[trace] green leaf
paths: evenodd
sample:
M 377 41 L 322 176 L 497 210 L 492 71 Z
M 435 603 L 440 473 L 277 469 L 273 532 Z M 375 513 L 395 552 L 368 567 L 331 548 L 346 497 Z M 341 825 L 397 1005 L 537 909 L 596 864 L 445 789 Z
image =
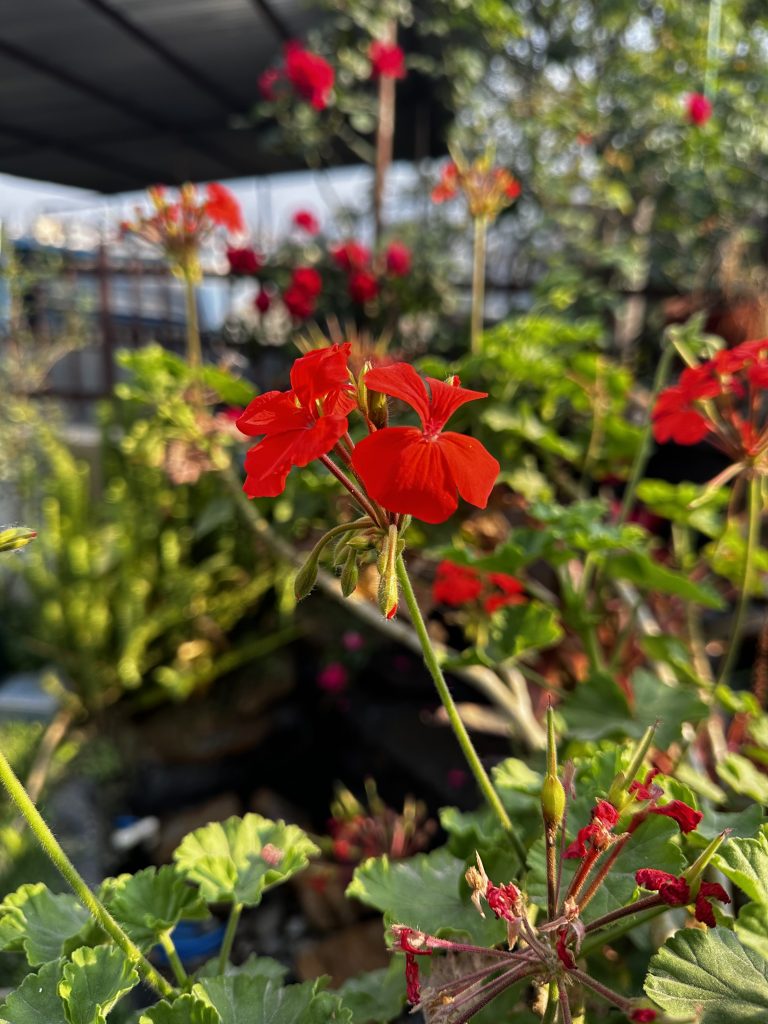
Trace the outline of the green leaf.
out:
M 695 724 L 707 717 L 709 708 L 700 698 L 694 689 L 684 684 L 672 686 L 663 682 L 651 672 L 639 668 L 633 673 L 631 681 L 634 698 L 634 708 L 633 717 L 642 728 L 652 723 L 654 718 L 659 719 L 659 725 L 654 737 L 654 743 L 660 748 L 665 748 L 671 744 L 680 740 L 681 725 L 686 722 Z
M 189 994 L 185 994 L 171 1002 L 163 1000 L 142 1014 L 137 1024 L 221 1024 L 221 1018 L 215 1008 Z
M 676 823 L 660 816 L 651 816 L 637 830 L 621 853 L 582 916 L 588 922 L 629 903 L 636 889 L 635 875 L 636 871 L 649 865 L 678 876 L 685 865 L 682 854 L 674 840 L 679 832 Z M 544 838 L 535 843 L 529 852 L 529 897 L 546 906 L 546 868 Z M 563 860 L 563 885 L 564 891 L 581 863 L 579 859 Z M 572 823 L 573 833 L 586 822 L 579 820 Z M 569 827 L 569 840 L 573 837 Z
M 742 907 L 735 922 L 735 932 L 743 944 L 756 952 L 768 962 L 768 903 L 758 904 L 748 904 Z
M 695 832 L 689 834 L 688 841 L 703 846 L 717 835 L 726 829 L 730 829 L 731 841 L 737 838 L 752 838 L 759 827 L 764 818 L 761 808 L 754 804 L 742 811 L 734 813 L 720 813 L 703 804 L 701 808 L 704 816 Z M 678 767 L 676 774 L 681 777 Z
M 721 488 L 710 492 L 706 502 L 691 508 L 691 503 L 701 498 L 702 494 L 700 485 L 687 482 L 676 484 L 654 479 L 648 479 L 640 482 L 637 488 L 637 497 L 654 513 L 673 522 L 684 524 L 712 538 L 719 536 L 723 528 L 723 511 L 728 503 L 730 491 L 726 488 Z
M 583 740 L 596 740 L 607 736 L 630 735 L 638 739 L 647 723 L 635 725 L 631 720 L 629 705 L 626 695 L 616 683 L 612 676 L 606 673 L 595 673 L 585 682 L 580 684 L 568 697 L 563 709 L 569 735 Z
M 109 882 L 106 900 L 108 908 L 134 941 L 144 950 L 152 948 L 159 940 L 160 934 L 171 931 L 180 920 L 200 920 L 208 917 L 209 913 L 197 890 L 191 887 L 174 866 L 166 865 L 158 869 L 151 867 L 138 872 L 134 875 L 125 874 Z
M 730 839 L 720 849 L 714 860 L 717 867 L 754 902 L 768 905 L 768 825 L 764 825 L 755 839 Z
M 334 1021 L 340 1024 L 351 1024 L 352 1012 L 343 1008 L 338 997 L 323 990 L 324 978 L 284 987 L 277 986 L 267 978 L 237 974 L 203 979 L 194 986 L 191 994 L 215 1008 L 221 1019 L 221 1024 L 327 1024 Z
M 611 553 L 606 556 L 604 565 L 606 574 L 614 579 L 630 581 L 642 589 L 673 595 L 709 608 L 718 609 L 723 608 L 724 602 L 720 595 L 711 587 L 696 583 L 685 574 L 669 569 L 655 561 L 648 551 L 636 551 Z
M 252 977 L 263 977 L 278 985 L 282 982 L 288 972 L 288 968 L 279 962 L 269 957 L 263 957 L 252 954 L 240 965 L 227 964 L 223 973 L 225 975 L 246 974 Z M 198 979 L 206 977 L 221 977 L 222 973 L 219 968 L 218 957 L 214 957 L 198 970 L 196 975 Z
M 500 663 L 519 656 L 524 653 L 549 647 L 557 643 L 563 635 L 563 630 L 553 609 L 537 601 L 530 601 L 523 604 L 506 606 L 492 615 L 489 627 L 489 641 L 484 650 L 493 663 Z
M 745 757 L 736 753 L 729 753 L 716 767 L 717 776 L 737 793 L 749 797 L 759 804 L 768 805 L 768 777 L 764 774 L 749 760 Z
M 367 972 L 347 980 L 338 991 L 344 1005 L 352 1014 L 352 1024 L 386 1024 L 400 1015 L 404 1006 L 406 994 L 404 967 L 404 956 L 394 955 L 388 967 Z
M 66 893 L 54 894 L 42 883 L 31 883 L 23 885 L 5 898 L 0 906 L 0 949 L 24 950 L 29 964 L 35 966 L 54 960 L 82 944 L 81 933 L 90 923 L 90 915 L 74 896 Z
M 247 814 L 243 818 L 233 817 L 224 822 L 214 822 L 187 835 L 174 853 L 174 857 L 181 872 L 189 879 L 199 885 L 202 897 L 208 902 L 232 902 L 254 907 L 259 903 L 265 890 L 284 881 L 307 865 L 309 857 L 320 851 L 300 828 L 282 821 L 274 822 L 255 814 Z M 265 847 L 269 847 L 266 858 L 262 855 Z
M 671 1014 L 696 1016 L 696 1020 L 703 1024 L 765 1024 L 768 1005 L 768 963 L 752 950 L 743 947 L 734 933 L 726 929 L 682 930 L 666 943 L 652 959 L 645 985 L 647 995 Z
M 465 861 L 454 857 L 445 847 L 427 854 L 419 854 L 405 861 L 390 862 L 389 857 L 370 858 L 357 868 L 346 894 L 382 911 L 386 927 L 399 923 L 442 937 L 465 935 L 479 945 L 496 944 L 505 935 L 503 923 L 489 917 L 481 918 L 470 901 L 468 888 L 464 880 Z
M 99 946 L 94 948 L 82 947 L 72 953 L 70 961 L 64 964 L 58 992 L 64 1003 L 68 1024 L 105 1024 L 106 1016 L 120 998 L 139 983 L 139 976 L 122 951 L 113 946 Z
M 44 964 L 37 973 L 28 975 L 17 989 L 11 993 L 0 1007 L 0 1024 L 68 1024 L 62 1003 L 57 992 L 63 961 L 58 960 Z

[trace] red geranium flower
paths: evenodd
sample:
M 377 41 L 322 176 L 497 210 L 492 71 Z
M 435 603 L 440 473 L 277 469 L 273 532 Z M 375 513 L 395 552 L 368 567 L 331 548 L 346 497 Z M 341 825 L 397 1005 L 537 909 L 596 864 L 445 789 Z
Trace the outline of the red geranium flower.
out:
M 418 413 L 422 427 L 387 427 L 370 434 L 355 446 L 353 464 L 371 496 L 390 511 L 411 514 L 426 522 L 438 523 L 447 519 L 457 508 L 459 495 L 473 505 L 484 508 L 499 471 L 499 465 L 478 440 L 453 432 L 442 432 L 450 416 L 462 405 L 487 396 L 483 393 L 461 388 L 457 377 L 452 384 L 426 377 L 431 392 L 410 364 L 399 363 L 369 371 L 364 378 L 367 388 L 404 400 Z
M 316 109 L 321 110 L 326 108 L 334 83 L 335 75 L 333 67 L 323 58 L 306 50 L 296 40 L 286 43 L 284 50 L 287 77 L 298 94 Z
M 309 267 L 300 267 L 293 270 L 290 284 L 283 295 L 283 301 L 291 314 L 298 319 L 305 319 L 312 315 L 316 307 L 316 301 L 322 289 L 322 280 L 318 271 Z
M 231 273 L 237 275 L 254 275 L 260 270 L 263 265 L 263 258 L 250 247 L 244 247 L 242 248 L 228 248 L 226 254 Z
M 686 102 L 686 108 L 688 120 L 694 125 L 699 126 L 703 125 L 711 118 L 713 110 L 712 104 L 706 96 L 700 93 L 692 93 L 688 95 Z
M 440 181 L 433 189 L 431 195 L 432 201 L 437 204 L 453 199 L 457 195 L 459 186 L 458 176 L 458 168 L 454 162 L 450 162 L 442 169 Z
M 391 44 L 374 39 L 369 48 L 369 56 L 372 66 L 372 78 L 389 77 L 397 79 L 402 79 L 406 77 L 406 70 L 403 50 L 395 44 Z
M 295 213 L 293 217 L 293 224 L 307 233 L 307 234 L 314 235 L 318 234 L 320 227 L 317 219 L 310 211 L 304 210 L 300 210 Z
M 635 874 L 636 883 L 643 888 L 658 892 L 663 901 L 670 906 L 684 906 L 689 904 L 692 898 L 689 885 L 684 877 L 677 877 L 663 871 L 651 869 L 642 869 Z M 719 883 L 702 881 L 695 899 L 694 917 L 712 928 L 716 923 L 710 900 L 715 899 L 724 904 L 731 903 L 730 897 Z
M 244 224 L 239 203 L 233 194 L 225 187 L 218 183 L 212 183 L 207 186 L 206 192 L 205 211 L 210 220 L 224 227 L 232 233 L 244 231 Z
M 349 278 L 348 287 L 350 296 L 353 300 L 361 305 L 373 300 L 378 295 L 379 289 L 379 284 L 374 274 L 369 271 L 364 270 L 360 270 L 352 273 Z
M 661 443 L 671 440 L 683 445 L 697 444 L 712 431 L 711 422 L 694 406 L 697 401 L 715 398 L 721 391 L 721 383 L 713 376 L 711 364 L 704 364 L 699 367 L 686 369 L 682 374 L 678 384 L 664 390 L 659 396 L 652 412 L 654 438 Z
M 402 242 L 394 241 L 387 248 L 385 255 L 386 265 L 388 273 L 396 277 L 405 276 L 411 271 L 412 257 L 410 248 Z
M 312 351 L 296 360 L 290 373 L 291 389 L 286 392 L 271 391 L 256 397 L 237 420 L 237 428 L 247 436 L 264 436 L 246 455 L 245 466 L 247 475 L 243 489 L 249 497 L 273 497 L 283 492 L 288 473 L 293 466 L 302 467 L 330 451 L 348 428 L 347 416 L 355 404 L 347 368 L 351 345 L 346 343 Z
M 483 607 L 487 613 L 491 614 L 500 608 L 509 605 L 524 603 L 526 601 L 523 584 L 513 576 L 503 573 L 492 572 L 488 576 L 489 583 L 498 588 L 501 593 L 489 595 L 484 602 Z
M 592 849 L 597 850 L 607 846 L 611 838 L 610 834 L 619 817 L 617 810 L 607 800 L 600 800 L 592 810 L 590 823 L 579 830 L 576 838 L 566 849 L 563 856 L 567 859 L 584 858 L 590 850 L 586 844 L 589 842 Z
M 347 273 L 357 270 L 365 269 L 370 262 L 370 249 L 355 241 L 351 240 L 331 247 L 330 252 L 333 259 L 340 268 Z
M 438 565 L 432 591 L 433 598 L 435 602 L 455 607 L 459 607 L 477 599 L 481 594 L 483 587 L 482 581 L 476 571 L 472 568 L 444 560 Z
M 687 833 L 696 830 L 703 817 L 702 813 L 694 809 L 680 800 L 674 800 L 664 805 L 652 807 L 650 813 L 669 817 L 676 821 L 682 833 Z
M 309 267 L 299 267 L 293 270 L 291 284 L 313 298 L 318 296 L 322 289 L 322 279 L 320 274 L 316 269 Z

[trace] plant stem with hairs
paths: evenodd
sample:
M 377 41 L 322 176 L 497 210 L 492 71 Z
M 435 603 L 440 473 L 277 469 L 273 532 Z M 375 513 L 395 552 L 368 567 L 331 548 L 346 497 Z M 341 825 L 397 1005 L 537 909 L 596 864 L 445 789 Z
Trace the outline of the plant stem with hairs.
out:
M 479 215 L 474 218 L 474 234 L 473 257 L 471 319 L 470 334 L 470 349 L 472 354 L 479 354 L 483 327 L 485 300 L 485 271 L 487 228 L 488 223 L 486 215 Z
M 23 816 L 42 849 L 91 915 L 122 951 L 143 980 L 162 997 L 172 996 L 176 991 L 155 969 L 91 890 L 63 849 L 33 803 L 4 755 L 0 752 L 0 781 Z
M 396 566 L 398 580 L 415 630 L 419 639 L 425 663 L 435 685 L 451 726 L 469 767 L 484 797 L 510 838 L 513 846 L 523 865 L 526 860 L 526 851 L 512 824 L 511 820 L 482 764 L 456 707 L 430 639 L 402 556 L 398 556 Z
M 187 360 L 190 367 L 196 370 L 202 366 L 202 352 L 197 303 L 196 286 L 189 273 L 184 273 L 185 317 L 187 352 Z

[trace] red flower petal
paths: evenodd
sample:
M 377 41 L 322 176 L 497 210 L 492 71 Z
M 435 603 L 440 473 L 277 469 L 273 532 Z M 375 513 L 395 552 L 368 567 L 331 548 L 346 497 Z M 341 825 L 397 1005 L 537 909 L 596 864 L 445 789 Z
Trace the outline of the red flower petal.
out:
M 473 391 L 456 385 L 449 384 L 433 378 L 426 377 L 431 392 L 430 413 L 431 429 L 440 430 L 456 410 L 465 403 L 487 397 L 487 393 Z
M 457 489 L 463 499 L 479 508 L 485 508 L 491 491 L 497 479 L 500 469 L 499 463 L 484 447 L 478 440 L 453 432 L 444 432 L 438 436 L 436 441 L 449 467 Z
M 267 435 L 281 433 L 287 430 L 294 430 L 311 425 L 312 420 L 307 410 L 298 407 L 294 393 L 290 391 L 286 392 L 271 391 L 258 396 L 252 400 L 236 421 L 237 428 L 244 434 L 250 436 Z
M 323 398 L 330 393 L 345 389 L 350 386 L 347 363 L 351 350 L 351 343 L 345 343 L 311 351 L 294 362 L 290 375 L 291 384 L 303 407 L 309 408 L 318 399 Z
M 428 439 L 416 428 L 392 427 L 380 430 L 365 438 L 356 445 L 353 454 L 353 466 L 361 477 L 370 496 L 390 511 L 410 514 L 426 522 L 435 523 L 443 522 L 456 510 L 458 503 L 456 482 L 442 453 L 440 445 Z
M 214 223 L 222 225 L 230 232 L 240 232 L 244 230 L 244 224 L 239 203 L 235 196 L 225 187 L 218 183 L 212 183 L 207 186 L 207 197 L 205 203 L 205 212 Z
M 688 833 L 695 830 L 703 818 L 703 814 L 683 802 L 679 800 L 674 800 L 664 805 L 651 808 L 651 813 L 669 817 L 676 821 L 679 826 L 682 833 Z
M 316 458 L 330 451 L 347 429 L 348 423 L 345 417 L 324 416 L 303 429 L 292 430 L 266 437 L 247 453 L 245 463 L 247 478 L 243 489 L 251 497 L 272 497 L 283 492 L 287 475 L 292 466 L 303 467 Z
M 483 585 L 477 573 L 473 568 L 456 564 L 446 560 L 440 563 L 437 568 L 432 594 L 434 601 L 454 607 L 459 607 L 477 599 L 482 591 Z
M 367 388 L 404 401 L 416 411 L 423 425 L 426 426 L 431 414 L 428 394 L 423 380 L 411 365 L 400 362 L 387 367 L 374 368 L 366 373 L 364 381 Z

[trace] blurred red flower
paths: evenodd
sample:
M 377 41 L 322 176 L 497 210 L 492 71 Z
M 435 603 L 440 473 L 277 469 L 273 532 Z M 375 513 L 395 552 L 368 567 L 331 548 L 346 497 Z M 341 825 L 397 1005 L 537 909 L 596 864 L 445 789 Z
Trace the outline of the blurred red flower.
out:
M 259 76 L 257 84 L 261 98 L 271 103 L 276 100 L 277 96 L 275 88 L 281 77 L 280 73 L 277 69 L 271 68 L 266 70 Z
M 405 59 L 403 51 L 398 45 L 375 40 L 369 46 L 369 56 L 372 66 L 372 78 L 389 77 L 397 79 L 402 79 L 406 77 Z
M 303 99 L 307 100 L 314 109 L 321 110 L 326 108 L 334 85 L 335 75 L 333 67 L 323 58 L 305 49 L 296 41 L 289 41 L 284 48 L 286 75 L 296 91 Z
M 358 270 L 350 274 L 348 285 L 350 297 L 356 302 L 362 305 L 373 300 L 379 294 L 379 284 L 374 274 L 366 270 Z
M 318 220 L 310 211 L 304 210 L 298 210 L 293 217 L 293 224 L 307 233 L 311 235 L 315 235 L 319 233 L 320 227 Z
M 235 196 L 224 186 L 218 183 L 211 183 L 206 188 L 205 212 L 211 221 L 224 227 L 231 232 L 240 232 L 244 230 L 244 224 L 239 203 Z
M 333 246 L 329 250 L 332 258 L 343 271 L 349 273 L 355 270 L 363 270 L 369 265 L 371 256 L 369 249 L 357 241 L 350 240 Z
M 410 272 L 412 263 L 412 256 L 410 248 L 402 242 L 394 241 L 387 248 L 385 254 L 386 267 L 389 274 L 396 277 L 405 276 Z
M 713 108 L 712 104 L 706 96 L 700 93 L 692 93 L 688 95 L 686 102 L 686 110 L 688 119 L 691 124 L 698 126 L 705 124 L 712 116 Z
M 250 247 L 245 247 L 241 248 L 228 248 L 226 254 L 231 273 L 235 275 L 254 275 L 260 270 L 263 265 L 263 258 Z

